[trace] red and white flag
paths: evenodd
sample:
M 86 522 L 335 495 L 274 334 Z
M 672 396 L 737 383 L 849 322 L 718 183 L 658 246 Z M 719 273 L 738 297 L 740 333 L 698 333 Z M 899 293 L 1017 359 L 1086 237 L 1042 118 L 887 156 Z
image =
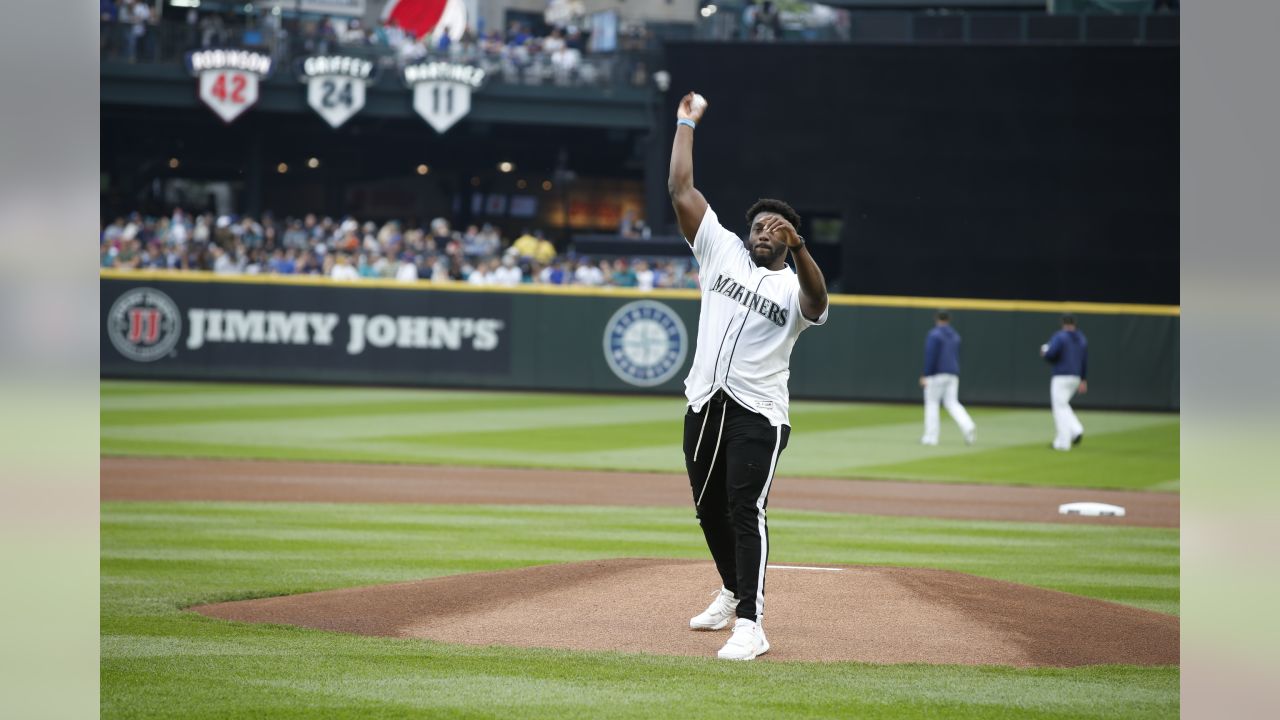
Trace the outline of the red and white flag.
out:
M 382 23 L 399 27 L 419 39 L 433 31 L 439 22 L 445 10 L 448 0 L 388 0 L 381 15 Z

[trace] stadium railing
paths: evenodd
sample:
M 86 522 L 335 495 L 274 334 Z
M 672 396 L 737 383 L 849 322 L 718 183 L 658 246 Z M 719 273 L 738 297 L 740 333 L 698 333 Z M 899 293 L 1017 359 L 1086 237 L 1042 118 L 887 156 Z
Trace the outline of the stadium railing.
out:
M 1082 12 L 1078 13 L 1012 12 L 847 11 L 848 23 L 816 27 L 784 22 L 782 35 L 777 42 L 815 41 L 866 44 L 1053 45 L 1178 45 L 1181 19 L 1177 13 L 1134 13 L 1112 14 Z M 696 39 L 718 41 L 747 40 L 739 13 L 719 13 L 697 26 Z
M 173 23 L 148 25 L 144 34 L 135 37 L 132 25 L 118 22 L 100 22 L 100 60 L 105 63 L 122 63 L 149 65 L 182 63 L 187 52 L 205 47 L 240 47 L 257 50 L 272 56 L 277 72 L 290 72 L 295 60 L 317 54 L 342 54 L 374 60 L 385 71 L 393 71 L 404 63 L 390 46 L 343 43 L 330 39 L 276 33 L 270 28 L 224 28 L 209 37 L 196 26 Z M 530 53 L 516 57 L 488 54 L 475 47 L 465 51 L 456 46 L 452 51 L 432 50 L 423 56 L 410 58 L 409 62 L 434 59 L 475 64 L 485 69 L 490 82 L 514 85 L 603 86 L 648 83 L 647 62 L 651 53 L 622 51 L 579 55 L 570 64 L 556 63 L 548 53 Z

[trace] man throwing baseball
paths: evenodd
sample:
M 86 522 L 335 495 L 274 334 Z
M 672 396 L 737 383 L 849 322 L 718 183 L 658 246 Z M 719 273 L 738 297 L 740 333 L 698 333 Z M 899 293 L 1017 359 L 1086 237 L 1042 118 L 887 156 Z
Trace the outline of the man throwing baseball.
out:
M 766 512 L 769 490 L 789 433 L 789 358 L 797 338 L 804 329 L 827 321 L 828 302 L 824 278 L 796 230 L 801 218 L 787 203 L 772 199 L 758 200 L 745 214 L 750 228 L 745 242 L 722 225 L 702 194 L 694 187 L 692 153 L 695 130 L 708 105 L 702 97 L 691 92 L 680 101 L 668 186 L 681 231 L 698 262 L 702 296 L 696 350 L 686 387 L 687 401 L 683 449 L 698 519 L 723 585 L 708 609 L 690 620 L 691 630 L 715 631 L 734 623 L 732 635 L 717 655 L 723 659 L 749 660 L 770 650 L 763 628 L 765 574 L 769 548 Z M 790 253 L 795 269 L 785 263 Z

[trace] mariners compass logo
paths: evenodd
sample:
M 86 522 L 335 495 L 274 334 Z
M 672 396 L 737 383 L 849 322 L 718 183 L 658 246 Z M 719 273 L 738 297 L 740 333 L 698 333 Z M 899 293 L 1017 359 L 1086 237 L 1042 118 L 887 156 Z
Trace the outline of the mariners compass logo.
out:
M 623 381 L 635 386 L 648 387 L 659 385 L 671 379 L 682 367 L 686 356 L 688 344 L 686 328 L 680 318 L 669 306 L 655 301 L 643 300 L 630 303 L 619 309 L 606 324 L 603 345 L 605 357 L 612 371 Z
M 166 357 L 178 342 L 181 334 L 182 320 L 176 304 L 165 293 L 149 288 L 135 288 L 121 295 L 110 308 L 107 319 L 107 333 L 114 347 L 127 358 L 140 362 L 149 362 Z

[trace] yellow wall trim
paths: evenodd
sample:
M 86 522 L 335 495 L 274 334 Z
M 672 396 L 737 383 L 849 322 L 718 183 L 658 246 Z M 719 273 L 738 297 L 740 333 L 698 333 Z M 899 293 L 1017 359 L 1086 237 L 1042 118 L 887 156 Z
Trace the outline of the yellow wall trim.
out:
M 379 279 L 363 279 L 356 281 L 339 281 L 316 275 L 221 275 L 205 271 L 134 270 L 101 269 L 100 277 L 109 279 L 148 280 L 175 282 L 251 284 L 259 285 L 334 286 L 390 289 L 408 291 L 491 292 L 597 297 L 678 299 L 698 300 L 700 291 L 681 289 L 658 289 L 647 291 L 626 288 L 537 285 L 523 285 L 515 287 L 478 286 L 463 282 L 402 281 Z M 992 300 L 982 299 L 832 294 L 829 302 L 835 306 L 917 308 L 928 309 L 1040 312 L 1053 313 L 1154 315 L 1180 317 L 1180 306 L 1083 302 L 1058 302 L 1023 300 Z

